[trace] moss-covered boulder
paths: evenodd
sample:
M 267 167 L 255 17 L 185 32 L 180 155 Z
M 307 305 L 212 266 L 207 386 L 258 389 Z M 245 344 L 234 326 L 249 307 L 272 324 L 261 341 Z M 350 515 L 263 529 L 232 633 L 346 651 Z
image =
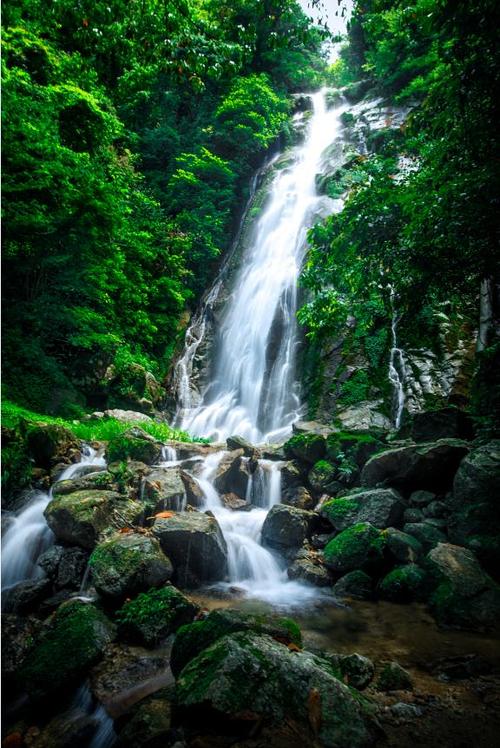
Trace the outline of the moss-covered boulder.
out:
M 446 626 L 476 630 L 492 629 L 498 626 L 500 614 L 500 587 L 482 568 L 471 550 L 446 543 L 440 543 L 427 555 L 427 567 L 437 587 L 430 599 L 430 608 L 437 621 Z
M 66 692 L 80 682 L 92 666 L 101 658 L 105 648 L 112 640 L 115 634 L 114 627 L 106 617 L 93 605 L 74 600 L 61 605 L 56 613 L 51 627 L 29 652 L 19 673 L 19 681 L 33 699 L 37 700 Z
M 277 615 L 248 613 L 240 609 L 228 609 L 213 610 L 204 620 L 196 621 L 179 629 L 173 644 L 171 656 L 171 668 L 174 675 L 178 675 L 187 664 L 205 649 L 226 635 L 240 631 L 250 631 L 260 634 L 264 634 L 286 645 L 292 644 L 298 647 L 302 647 L 302 638 L 299 626 L 290 618 L 281 617 Z
M 443 439 L 436 442 L 407 446 L 389 450 L 375 455 L 367 462 L 362 471 L 361 483 L 368 487 L 389 486 L 409 491 L 414 491 L 420 489 L 440 490 L 447 491 L 452 484 L 454 476 L 463 457 L 468 453 L 470 446 L 465 442 L 454 439 Z
M 455 500 L 462 504 L 485 502 L 499 504 L 495 500 L 500 494 L 500 440 L 496 440 L 471 451 L 462 461 L 454 479 L 453 492 Z
M 52 490 L 53 496 L 65 495 L 79 491 L 106 490 L 116 490 L 117 486 L 116 479 L 114 475 L 106 470 L 102 469 L 98 467 L 96 470 L 85 475 L 80 475 L 76 478 L 58 481 L 53 485 Z M 95 466 L 88 466 L 93 468 Z
M 106 598 L 113 600 L 119 600 L 125 597 L 131 597 L 142 591 L 146 591 L 153 587 L 158 587 L 170 579 L 173 573 L 173 566 L 161 549 L 157 540 L 142 534 L 132 532 L 124 534 L 119 533 L 98 545 L 91 554 L 89 562 L 93 582 L 97 591 Z
M 413 690 L 413 684 L 410 674 L 396 662 L 392 661 L 384 664 L 375 683 L 377 690 L 382 691 Z
M 148 647 L 157 646 L 181 626 L 192 621 L 199 611 L 199 606 L 170 584 L 165 587 L 140 594 L 134 599 L 125 603 L 116 614 L 116 619 L 118 623 L 118 633 L 120 638 L 130 642 Z
M 329 501 L 321 506 L 321 515 L 330 521 L 335 529 L 341 531 L 355 524 L 367 522 L 380 529 L 396 526 L 401 522 L 405 506 L 401 495 L 393 489 L 375 489 L 368 491 L 363 491 Z
M 80 443 L 68 428 L 57 424 L 40 424 L 29 428 L 27 435 L 27 444 L 28 450 L 37 465 L 49 470 L 58 463 L 67 463 L 72 461 L 76 461 L 80 448 Z
M 227 547 L 219 525 L 215 517 L 199 512 L 192 512 L 174 513 L 171 517 L 156 519 L 152 528 L 153 535 L 158 539 L 163 550 L 173 563 L 175 572 L 175 581 L 184 587 L 193 587 L 198 586 L 202 583 L 224 579 L 227 569 Z
M 285 453 L 289 459 L 297 459 L 307 463 L 313 465 L 323 458 L 326 452 L 326 441 L 325 437 L 319 434 L 309 433 L 303 433 L 295 435 L 285 443 L 284 447 Z
M 374 584 L 372 578 L 367 574 L 360 570 L 356 570 L 347 573 L 338 580 L 333 587 L 333 593 L 335 597 L 339 599 L 348 598 L 367 600 L 373 598 L 373 588 Z
M 142 462 L 148 465 L 151 465 L 159 462 L 161 458 L 162 448 L 162 444 L 138 427 L 135 427 L 111 439 L 106 449 L 106 458 L 108 463 L 120 462 L 130 460 Z
M 424 554 L 424 548 L 420 541 L 415 537 L 400 530 L 391 527 L 385 532 L 388 553 L 394 558 L 395 562 L 401 564 L 414 563 Z
M 249 725 L 264 721 L 273 724 L 280 724 L 285 720 L 293 720 L 304 726 L 309 726 L 311 745 L 316 739 L 322 746 L 339 748 L 348 745 L 354 748 L 367 745 L 370 741 L 369 728 L 360 702 L 343 683 L 338 680 L 329 662 L 307 652 L 293 652 L 270 637 L 243 631 L 222 638 L 203 651 L 182 670 L 177 681 L 177 704 L 182 718 L 194 721 L 207 714 L 214 725 L 226 728 L 228 723 Z
M 263 544 L 272 548 L 279 550 L 283 550 L 301 547 L 304 541 L 310 532 L 315 516 L 312 512 L 306 511 L 295 507 L 278 504 L 271 508 L 267 515 L 262 528 L 262 538 Z
M 166 688 L 160 690 L 133 706 L 131 710 L 115 724 L 115 729 L 118 733 L 118 745 L 122 748 L 161 748 L 172 745 L 179 741 L 178 745 L 182 745 L 182 732 L 174 726 L 172 716 L 174 695 L 173 688 Z
M 79 491 L 64 495 L 55 496 L 47 506 L 44 513 L 48 524 L 58 540 L 92 550 L 96 544 L 101 533 L 111 528 L 118 529 L 132 525 L 137 524 L 142 517 L 143 509 L 139 503 L 112 491 L 91 490 L 93 491 Z
M 413 523 L 407 523 L 403 525 L 403 531 L 404 533 L 413 537 L 418 541 L 426 552 L 437 545 L 439 543 L 446 542 L 447 538 L 443 529 L 436 526 L 429 521 L 423 520 L 424 521 Z
M 348 685 L 358 690 L 362 690 L 366 688 L 374 678 L 375 670 L 373 662 L 368 658 L 357 653 L 347 655 L 341 655 L 338 660 L 340 671 Z
M 378 586 L 378 593 L 381 598 L 394 602 L 407 602 L 422 599 L 425 593 L 426 580 L 427 576 L 424 570 L 415 564 L 406 564 L 408 565 L 398 567 L 389 572 L 381 581 Z
M 311 487 L 316 493 L 321 494 L 325 493 L 330 494 L 334 493 L 338 487 L 338 476 L 336 466 L 326 460 L 318 460 L 308 474 L 308 481 Z
M 339 462 L 339 456 L 342 456 L 361 469 L 371 456 L 383 449 L 383 441 L 375 436 L 365 432 L 355 432 L 341 431 L 328 436 L 326 446 L 326 456 L 329 461 L 335 464 Z
M 379 568 L 383 562 L 386 539 L 382 532 L 368 523 L 360 523 L 343 531 L 329 542 L 323 552 L 325 564 L 330 570 L 340 575 L 358 569 L 362 570 Z

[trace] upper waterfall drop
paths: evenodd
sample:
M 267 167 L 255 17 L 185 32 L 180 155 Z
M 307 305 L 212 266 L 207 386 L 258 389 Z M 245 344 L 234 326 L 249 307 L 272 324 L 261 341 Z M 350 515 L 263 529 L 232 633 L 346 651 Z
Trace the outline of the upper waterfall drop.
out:
M 313 111 L 304 142 L 291 150 L 291 165 L 276 172 L 269 189 L 266 206 L 254 224 L 249 245 L 242 258 L 241 265 L 219 323 L 216 338 L 211 350 L 212 370 L 211 380 L 201 394 L 201 401 L 194 407 L 185 372 L 190 371 L 200 338 L 193 344 L 192 333 L 188 336 L 185 352 L 178 364 L 179 425 L 194 435 L 223 440 L 232 434 L 238 434 L 255 443 L 278 440 L 285 437 L 301 413 L 300 391 L 296 373 L 296 357 L 299 338 L 296 318 L 298 279 L 305 252 L 308 230 L 325 197 L 317 194 L 315 178 L 321 167 L 322 153 L 335 139 L 341 127 L 340 114 L 343 107 L 327 110 L 324 91 L 312 94 Z M 213 287 L 219 289 L 219 279 Z M 200 335 L 205 333 L 202 325 Z

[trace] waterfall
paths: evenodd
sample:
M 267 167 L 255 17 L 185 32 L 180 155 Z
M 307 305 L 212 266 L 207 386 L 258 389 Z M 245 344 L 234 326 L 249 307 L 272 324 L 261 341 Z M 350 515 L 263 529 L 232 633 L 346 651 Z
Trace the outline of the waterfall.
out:
M 4 534 L 2 541 L 2 592 L 6 591 L 23 581 L 43 577 L 43 571 L 37 564 L 38 557 L 53 544 L 53 535 L 46 522 L 43 512 L 52 498 L 52 489 L 48 492 L 36 491 L 11 521 Z M 56 482 L 73 478 L 83 469 L 89 466 L 104 467 L 106 463 L 91 447 L 83 445 L 80 461 L 65 468 L 59 476 Z
M 304 143 L 291 151 L 291 165 L 276 172 L 270 187 L 266 205 L 253 226 L 248 247 L 244 250 L 241 263 L 218 326 L 216 339 L 211 347 L 212 377 L 197 403 L 193 402 L 190 379 L 197 350 L 204 332 L 203 324 L 196 322 L 196 334 L 192 326 L 188 331 L 185 352 L 177 367 L 177 396 L 182 407 L 180 425 L 195 435 L 222 440 L 233 434 L 238 434 L 256 443 L 283 439 L 301 414 L 301 401 L 295 366 L 299 337 L 296 319 L 298 278 L 305 253 L 307 229 L 311 226 L 324 198 L 318 196 L 315 184 L 316 173 L 320 171 L 322 153 L 335 139 L 341 127 L 340 116 L 342 109 L 326 110 L 324 92 L 312 94 L 313 112 Z M 218 281 L 208 296 L 205 306 L 218 294 Z
M 396 428 L 400 428 L 403 411 L 405 404 L 405 364 L 403 351 L 398 347 L 397 334 L 397 329 L 399 321 L 399 317 L 395 302 L 395 291 L 393 287 L 389 285 L 392 314 L 391 326 L 392 338 L 392 345 L 390 353 L 388 378 L 394 389 L 394 423 Z

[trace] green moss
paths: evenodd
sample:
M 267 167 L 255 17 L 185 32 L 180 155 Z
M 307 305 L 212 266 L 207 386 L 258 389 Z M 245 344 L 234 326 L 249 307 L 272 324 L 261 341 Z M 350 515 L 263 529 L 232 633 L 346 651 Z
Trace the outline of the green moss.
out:
M 396 602 L 408 602 L 415 599 L 420 599 L 422 595 L 426 579 L 426 572 L 415 564 L 409 564 L 394 569 L 380 582 L 378 590 L 381 597 Z
M 338 520 L 343 519 L 358 509 L 358 502 L 353 498 L 343 497 L 345 498 L 337 498 L 327 502 L 321 507 L 321 513 L 325 516 L 335 525 Z
M 342 532 L 329 542 L 323 551 L 325 563 L 329 568 L 340 573 L 345 573 L 352 570 L 367 567 L 367 568 L 378 565 L 383 561 L 383 553 L 386 542 L 384 534 L 368 523 L 359 523 Z
M 34 699 L 41 699 L 66 690 L 76 684 L 95 662 L 99 660 L 106 645 L 113 638 L 113 626 L 95 606 L 76 601 L 72 601 L 61 606 L 56 612 L 53 627 L 38 643 L 28 656 L 19 675 L 20 683 Z
M 297 434 L 287 441 L 284 446 L 285 454 L 290 458 L 297 458 L 313 464 L 322 458 L 325 453 L 325 438 L 317 434 L 308 433 L 304 434 Z
M 153 589 L 139 595 L 133 600 L 125 603 L 116 614 L 119 636 L 131 641 L 140 643 L 150 647 L 157 645 L 180 627 L 192 620 L 198 611 L 198 606 L 173 586 L 168 585 L 160 589 Z

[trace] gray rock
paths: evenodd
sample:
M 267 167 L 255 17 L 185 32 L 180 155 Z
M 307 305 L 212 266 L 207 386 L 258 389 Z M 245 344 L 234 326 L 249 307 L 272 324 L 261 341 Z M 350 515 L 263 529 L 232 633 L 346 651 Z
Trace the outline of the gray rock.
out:
M 135 596 L 138 592 L 145 591 L 163 584 L 171 578 L 173 574 L 172 564 L 162 551 L 157 540 L 142 534 L 132 532 L 125 534 L 118 534 L 97 545 L 90 557 L 89 563 L 93 582 L 97 591 L 106 598 L 116 600 Z
M 397 563 L 415 563 L 422 555 L 424 550 L 422 545 L 416 537 L 401 531 L 394 528 L 388 528 L 386 535 L 387 549 Z
M 278 550 L 301 547 L 310 531 L 314 517 L 313 513 L 289 506 L 283 505 L 275 505 L 269 512 L 264 522 L 262 529 L 262 540 L 264 544 Z
M 421 509 L 415 508 L 410 507 L 405 510 L 403 515 L 403 519 L 404 523 L 418 523 L 424 521 L 424 514 Z
M 339 661 L 340 670 L 348 685 L 358 690 L 362 690 L 366 688 L 374 678 L 375 670 L 373 662 L 368 658 L 357 653 L 348 655 L 340 656 Z
M 66 495 L 77 491 L 108 490 L 116 490 L 115 476 L 106 470 L 98 469 L 85 475 L 81 475 L 77 478 L 59 481 L 54 484 L 52 488 L 52 492 L 53 496 Z
M 447 505 L 444 502 L 435 500 L 437 501 L 433 501 L 423 509 L 423 513 L 425 517 L 432 519 L 441 519 L 447 516 L 449 512 Z
M 145 413 L 132 410 L 124 410 L 116 408 L 105 410 L 102 416 L 106 418 L 110 418 L 127 423 L 139 423 L 137 424 L 148 422 L 152 423 L 153 419 Z M 91 416 L 96 416 L 99 414 L 95 413 Z
M 415 414 L 411 428 L 411 435 L 414 441 L 419 442 L 433 441 L 444 438 L 471 439 L 473 431 L 470 417 L 462 411 L 455 408 L 448 407 L 432 411 L 427 411 Z
M 51 594 L 51 582 L 47 579 L 38 579 L 21 582 L 14 587 L 3 593 L 3 608 L 9 612 L 25 615 L 36 611 L 42 601 Z
M 254 459 L 260 459 L 261 453 L 259 449 L 243 438 L 239 436 L 230 436 L 226 441 L 227 449 L 231 451 L 238 450 L 243 450 L 243 456 Z
M 384 664 L 378 677 L 376 684 L 375 683 L 377 690 L 382 691 L 409 690 L 413 690 L 413 684 L 410 674 L 396 662 L 392 661 Z
M 141 500 L 145 501 L 151 509 L 151 513 L 155 513 L 167 510 L 181 511 L 187 505 L 187 498 L 185 484 L 182 478 L 181 469 L 177 466 L 171 467 L 163 467 L 157 468 L 151 472 L 143 479 L 141 491 Z
M 496 440 L 471 451 L 462 461 L 456 474 L 453 487 L 454 500 L 460 504 L 481 503 L 481 502 L 498 504 L 498 500 L 500 496 L 500 440 Z
M 438 528 L 426 522 L 421 522 L 419 523 L 408 523 L 403 526 L 403 531 L 417 539 L 426 551 L 434 547 L 439 543 L 447 541 L 446 535 Z
M 342 430 L 351 431 L 370 431 L 375 430 L 390 431 L 392 428 L 392 422 L 380 411 L 384 403 L 380 400 L 375 401 L 364 401 L 343 410 L 336 414 L 336 418 L 340 423 Z
M 152 529 L 153 535 L 158 539 L 163 550 L 173 563 L 177 582 L 183 586 L 196 586 L 204 582 L 224 580 L 227 570 L 227 547 L 217 520 L 212 516 L 195 511 L 175 514 L 167 519 L 156 518 Z
M 323 564 L 321 558 L 316 554 L 309 554 L 304 558 L 297 558 L 287 570 L 288 577 L 293 580 L 297 580 L 320 587 L 324 587 L 331 586 L 332 580 L 330 574 Z
M 184 470 L 180 470 L 180 476 L 184 486 L 187 505 L 198 508 L 203 506 L 205 498 L 203 492 L 198 483 L 191 475 Z
M 351 598 L 365 600 L 373 598 L 373 581 L 369 575 L 364 572 L 359 570 L 355 570 L 344 575 L 337 581 L 333 588 L 333 592 L 334 596 L 340 599 L 345 598 Z
M 228 454 L 220 463 L 217 469 L 213 484 L 219 493 L 233 493 L 237 495 L 242 499 L 245 499 L 251 472 L 248 458 L 243 458 L 243 450 L 239 449 Z
M 422 508 L 430 503 L 436 499 L 436 495 L 432 492 L 423 490 L 419 490 L 412 493 L 409 498 L 409 504 L 413 507 Z
M 392 526 L 397 526 L 402 519 L 405 506 L 401 495 L 392 489 L 375 489 L 368 491 L 357 492 L 325 503 L 321 509 L 321 515 L 330 521 L 334 528 L 340 531 L 360 522 L 369 522 L 375 527 L 382 529 Z

